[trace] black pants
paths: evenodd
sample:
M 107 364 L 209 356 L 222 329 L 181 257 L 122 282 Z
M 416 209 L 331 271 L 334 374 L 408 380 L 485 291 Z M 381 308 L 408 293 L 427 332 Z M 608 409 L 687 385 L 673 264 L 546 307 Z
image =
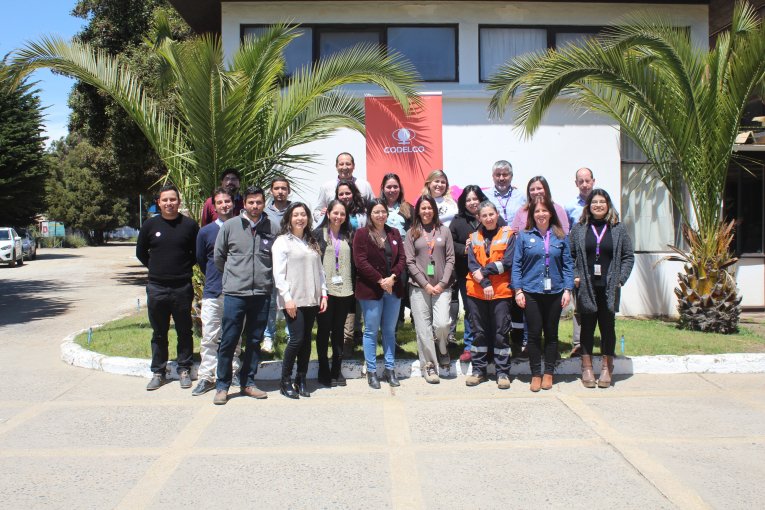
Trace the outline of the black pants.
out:
M 544 332 L 545 343 L 544 350 L 544 374 L 553 374 L 557 358 L 558 340 L 558 329 L 562 307 L 561 302 L 562 293 L 546 294 L 525 293 L 526 306 L 525 311 L 526 322 L 528 327 L 528 346 L 530 367 L 532 376 L 542 376 L 541 360 L 542 354 L 542 333 Z
M 355 306 L 355 299 L 353 295 L 345 297 L 338 297 L 329 295 L 325 312 L 318 315 L 316 345 L 319 364 L 319 376 L 337 378 L 340 374 L 344 342 L 344 326 L 348 315 Z M 329 369 L 328 350 L 330 338 L 332 347 L 332 369 Z
M 608 310 L 605 287 L 594 287 L 597 309 L 596 313 L 581 313 L 581 343 L 583 354 L 588 355 L 592 354 L 594 342 L 594 331 L 597 324 L 599 328 L 601 337 L 601 355 L 613 356 L 615 351 L 616 338 L 615 329 L 615 314 Z
M 193 363 L 193 347 L 191 311 L 193 299 L 193 289 L 190 281 L 173 284 L 162 284 L 150 281 L 146 286 L 147 296 L 148 316 L 153 332 L 151 342 L 152 357 L 151 364 L 151 372 L 165 374 L 169 354 L 168 349 L 168 335 L 170 320 L 172 316 L 177 334 L 177 361 L 179 370 L 191 370 Z
M 297 359 L 297 373 L 301 373 L 305 374 L 307 372 L 311 350 L 311 336 L 313 327 L 319 310 L 318 306 L 311 307 L 298 307 L 294 319 L 289 316 L 285 310 L 284 313 L 290 337 L 284 352 L 282 377 L 291 377 L 296 357 Z
M 512 300 L 510 313 L 512 322 L 511 328 L 511 336 L 512 344 L 518 348 L 520 348 L 524 343 L 524 330 L 525 332 L 524 324 L 525 322 L 524 311 L 525 310 L 519 307 L 513 298 Z
M 511 298 L 488 300 L 482 300 L 468 295 L 467 306 L 473 337 L 473 342 L 471 349 L 473 373 L 485 375 L 490 358 L 492 353 L 497 374 L 509 374 L 509 363 L 511 351 L 508 340 L 511 322 L 510 312 Z

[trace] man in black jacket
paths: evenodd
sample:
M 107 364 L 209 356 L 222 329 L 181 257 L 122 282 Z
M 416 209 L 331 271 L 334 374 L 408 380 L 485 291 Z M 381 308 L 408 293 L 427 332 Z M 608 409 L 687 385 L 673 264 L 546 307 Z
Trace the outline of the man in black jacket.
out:
M 199 228 L 195 221 L 179 213 L 180 199 L 178 188 L 168 184 L 161 187 L 157 203 L 161 214 L 146 220 L 139 233 L 136 249 L 136 256 L 149 270 L 147 290 L 149 320 L 153 330 L 151 342 L 152 352 L 151 370 L 154 376 L 147 386 L 148 391 L 156 390 L 166 382 L 166 367 L 168 359 L 168 334 L 170 318 L 174 320 L 177 337 L 177 358 L 179 379 L 182 388 L 190 388 L 193 348 L 191 311 L 194 294 L 191 281 L 195 259 L 195 243 Z

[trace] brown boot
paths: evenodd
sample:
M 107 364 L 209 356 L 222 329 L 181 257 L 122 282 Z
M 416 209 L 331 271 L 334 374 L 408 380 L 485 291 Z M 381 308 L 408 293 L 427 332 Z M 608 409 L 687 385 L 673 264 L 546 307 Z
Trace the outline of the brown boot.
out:
M 541 385 L 541 389 L 545 390 L 549 390 L 552 388 L 553 382 L 553 374 L 549 374 L 545 373 L 543 376 Z
M 596 383 L 593 371 L 592 362 L 592 356 L 583 354 L 581 357 L 581 380 L 584 387 L 589 388 L 596 388 Z
M 601 371 L 597 384 L 598 388 L 606 388 L 610 387 L 611 383 L 611 369 L 612 363 L 609 358 L 611 356 L 601 355 L 602 360 L 602 364 Z
M 533 376 L 531 382 L 530 387 L 530 391 L 535 392 L 539 392 L 541 388 L 542 382 L 542 377 L 540 376 Z

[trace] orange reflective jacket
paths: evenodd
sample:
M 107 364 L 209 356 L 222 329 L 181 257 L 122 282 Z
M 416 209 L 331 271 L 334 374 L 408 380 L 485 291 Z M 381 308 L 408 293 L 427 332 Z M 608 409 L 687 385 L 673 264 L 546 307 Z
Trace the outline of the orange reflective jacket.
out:
M 500 262 L 504 259 L 506 250 L 514 233 L 508 225 L 500 228 L 492 240 L 488 257 L 486 253 L 485 240 L 480 228 L 470 236 L 470 246 L 477 262 L 483 267 L 491 263 Z M 494 290 L 494 299 L 512 298 L 513 292 L 510 286 L 510 268 L 505 268 L 502 274 L 488 276 Z M 485 299 L 483 288 L 480 283 L 476 282 L 469 272 L 466 281 L 467 295 L 480 299 Z

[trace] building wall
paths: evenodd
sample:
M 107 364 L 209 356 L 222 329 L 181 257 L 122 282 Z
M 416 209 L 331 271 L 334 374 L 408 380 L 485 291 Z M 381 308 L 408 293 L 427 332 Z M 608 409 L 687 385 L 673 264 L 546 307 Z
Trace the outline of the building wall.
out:
M 646 10 L 673 19 L 677 25 L 690 27 L 691 37 L 702 48 L 708 44 L 708 7 L 704 5 L 657 5 L 645 4 L 486 2 L 224 2 L 222 6 L 222 35 L 226 54 L 231 55 L 239 45 L 240 25 L 294 21 L 302 23 L 458 23 L 459 83 L 425 83 L 422 90 L 442 92 L 444 100 L 443 112 L 444 166 L 452 184 L 463 186 L 470 183 L 491 186 L 490 167 L 498 159 L 508 159 L 514 166 L 514 184 L 523 189 L 531 176 L 542 174 L 549 180 L 555 202 L 566 203 L 579 193 L 572 182 L 577 168 L 587 166 L 594 170 L 597 185 L 606 189 L 617 201 L 622 187 L 618 126 L 609 120 L 590 113 L 572 112 L 566 100 L 557 101 L 532 139 L 523 138 L 507 118 L 500 121 L 489 121 L 487 111 L 490 95 L 479 81 L 478 26 L 482 24 L 503 25 L 573 25 L 596 26 L 611 24 L 631 12 Z M 622 313 L 629 315 L 675 315 L 676 300 L 673 293 L 680 264 L 670 263 L 655 264 L 664 254 L 646 253 L 637 255 L 633 275 L 623 292 Z M 355 155 L 358 176 L 366 174 L 364 137 L 354 132 L 342 131 L 331 138 L 304 146 L 305 151 L 317 154 L 318 164 L 299 177 L 302 181 L 295 197 L 311 203 L 315 201 L 318 184 L 335 177 L 334 156 L 345 150 Z M 380 92 L 372 89 L 358 89 L 358 94 Z

